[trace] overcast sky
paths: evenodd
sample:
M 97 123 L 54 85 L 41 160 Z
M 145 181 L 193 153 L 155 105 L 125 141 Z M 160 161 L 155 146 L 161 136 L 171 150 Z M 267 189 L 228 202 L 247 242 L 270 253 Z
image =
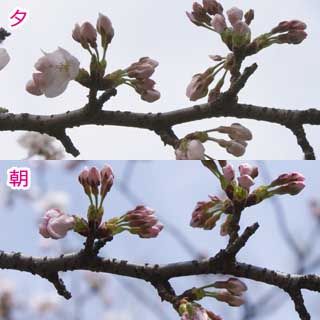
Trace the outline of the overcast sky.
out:
M 133 168 L 131 178 L 125 174 L 127 163 L 111 161 L 116 177 L 114 186 L 105 203 L 105 219 L 120 215 L 141 203 L 154 208 L 161 221 L 168 222 L 184 235 L 186 239 L 200 253 L 214 254 L 226 245 L 227 239 L 220 237 L 218 228 L 210 232 L 189 227 L 191 214 L 197 201 L 208 199 L 208 194 L 219 195 L 218 181 L 198 162 L 139 162 Z M 294 272 L 297 263 L 283 238 L 278 222 L 278 218 L 271 201 L 266 201 L 245 211 L 241 225 L 242 231 L 246 226 L 259 221 L 260 228 L 239 255 L 239 260 L 245 262 L 286 272 Z M 261 174 L 256 181 L 256 187 L 265 182 L 263 178 L 267 168 L 273 178 L 282 173 L 300 171 L 306 178 L 306 187 L 300 195 L 292 197 L 288 196 L 279 197 L 289 229 L 302 249 L 316 224 L 308 209 L 308 204 L 311 199 L 319 199 L 319 164 L 315 162 L 297 161 L 282 162 L 271 161 L 264 166 L 260 165 Z M 148 284 L 135 280 L 128 281 L 137 287 L 154 302 L 146 302 L 140 297 L 140 303 L 134 298 L 119 276 L 111 276 L 107 291 L 114 304 L 110 307 L 102 307 L 94 297 L 85 309 L 81 320 L 90 319 L 112 320 L 159 319 L 146 305 L 160 307 L 165 314 L 162 319 L 177 319 L 176 315 L 167 303 L 161 304 L 156 293 Z M 1 222 L 0 237 L 1 250 L 10 251 L 18 251 L 32 255 L 56 255 L 60 252 L 55 248 L 50 251 L 39 251 L 40 236 L 36 227 L 36 218 L 43 214 L 36 201 L 25 201 L 21 196 L 27 192 L 14 191 L 14 206 L 9 208 L 0 205 Z M 158 238 L 146 240 L 127 234 L 121 234 L 100 253 L 104 256 L 109 256 L 138 263 L 166 263 L 194 259 L 194 255 L 185 249 L 169 231 L 169 225 L 165 223 L 165 228 Z M 47 171 L 39 170 L 39 163 L 11 162 L 2 161 L 0 165 L 0 196 L 3 197 L 8 189 L 5 185 L 7 169 L 14 165 L 31 167 L 33 176 L 31 194 L 45 195 L 49 192 L 64 192 L 67 196 L 66 212 L 85 216 L 87 200 L 77 180 L 79 168 L 67 174 L 62 163 L 47 163 Z M 56 294 L 50 283 L 31 275 L 13 271 L 0 270 L 0 279 L 10 277 L 16 284 L 16 291 L 22 302 L 32 298 L 33 294 Z M 228 308 L 223 304 L 207 298 L 204 303 L 207 307 L 223 315 L 225 320 L 240 320 L 239 316 L 244 309 Z M 298 319 L 289 298 L 284 293 L 275 299 L 284 299 L 283 306 L 272 315 L 272 320 L 291 319 Z M 205 281 L 200 276 L 172 280 L 178 293 Z M 270 287 L 245 280 L 249 288 L 247 297 L 252 301 L 258 299 L 264 291 Z M 306 303 L 313 316 L 319 313 L 319 295 L 305 291 Z M 51 242 L 62 243 L 78 251 L 82 246 L 83 238 L 71 233 L 64 240 Z M 126 185 L 138 199 L 131 203 L 125 195 L 119 191 L 120 181 L 126 176 Z M 126 313 L 126 318 L 103 318 L 101 315 L 107 312 Z M 61 274 L 70 286 L 71 273 L 80 280 L 79 272 Z M 65 304 L 69 311 L 73 311 L 74 299 Z M 319 247 L 315 245 L 312 257 L 319 257 Z M 91 162 L 87 165 L 103 166 L 104 162 Z M 72 286 L 73 296 L 77 296 L 80 292 Z M 76 283 L 83 285 L 83 278 Z M 213 278 L 209 277 L 206 281 L 211 282 Z M 271 319 L 268 313 L 265 319 Z M 27 319 L 21 316 L 16 319 Z M 35 318 L 29 315 L 28 319 Z M 262 319 L 262 314 L 257 319 Z
M 108 53 L 109 72 L 127 66 L 139 58 L 147 55 L 159 61 L 160 65 L 154 77 L 162 94 L 162 99 L 154 104 L 144 103 L 131 89 L 120 87 L 118 96 L 104 108 L 111 110 L 126 110 L 142 112 L 163 112 L 192 105 L 185 96 L 185 90 L 193 74 L 204 71 L 210 64 L 209 54 L 227 54 L 226 49 L 215 34 L 192 25 L 185 16 L 185 11 L 191 8 L 193 0 L 175 1 L 141 0 L 137 1 L 99 0 L 64 1 L 32 0 L 25 1 L 11 0 L 2 0 L 0 4 L 0 22 L 4 27 L 8 26 L 8 16 L 16 6 L 27 9 L 30 17 L 22 27 L 12 31 L 13 35 L 4 43 L 12 58 L 10 64 L 0 73 L 1 89 L 1 98 L 0 105 L 15 113 L 24 112 L 43 114 L 58 113 L 79 108 L 86 103 L 86 90 L 74 82 L 63 95 L 53 99 L 32 96 L 24 91 L 25 83 L 30 79 L 35 61 L 41 56 L 40 49 L 51 52 L 60 46 L 68 50 L 80 60 L 82 68 L 88 66 L 89 58 L 87 54 L 71 37 L 71 32 L 76 22 L 90 21 L 94 23 L 100 11 L 109 16 L 113 23 L 116 35 Z M 222 2 L 226 8 L 236 5 L 246 10 L 252 7 L 256 9 L 256 19 L 252 25 L 254 37 L 269 30 L 282 20 L 289 19 L 301 19 L 308 24 L 309 38 L 300 46 L 274 46 L 245 63 L 256 61 L 259 65 L 259 69 L 241 93 L 239 101 L 265 106 L 302 109 L 318 106 L 319 42 L 320 30 L 319 13 L 319 3 L 315 0 L 281 0 L 256 1 L 250 0 L 226 0 Z M 173 159 L 173 148 L 164 148 L 159 138 L 150 132 L 134 129 L 95 127 L 75 128 L 69 132 L 84 159 Z M 271 124 L 240 120 L 254 132 L 254 140 L 249 146 L 245 157 L 249 159 L 301 159 L 302 155 L 291 133 L 285 129 Z M 21 133 L 0 132 L 0 144 L 6 147 L 0 158 L 7 159 L 22 159 L 27 153 L 14 143 Z M 212 128 L 218 125 L 231 125 L 235 119 L 208 120 L 181 126 L 176 129 L 180 136 L 195 130 Z M 319 156 L 319 128 L 308 126 L 307 133 Z M 231 158 L 223 150 L 211 144 L 208 153 L 217 158 Z

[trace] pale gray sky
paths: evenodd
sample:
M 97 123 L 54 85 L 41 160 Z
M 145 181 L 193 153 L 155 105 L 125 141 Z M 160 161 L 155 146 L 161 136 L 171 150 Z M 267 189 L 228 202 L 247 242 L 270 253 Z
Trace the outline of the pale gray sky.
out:
M 1 106 L 9 108 L 13 112 L 24 112 L 46 114 L 57 113 L 78 108 L 86 102 L 86 91 L 76 83 L 72 83 L 67 91 L 61 96 L 51 100 L 44 97 L 34 97 L 25 92 L 24 88 L 32 73 L 34 63 L 41 55 L 40 49 L 53 52 L 60 45 L 79 58 L 83 68 L 88 66 L 89 58 L 86 52 L 70 38 L 74 23 L 88 20 L 95 23 L 98 13 L 102 12 L 110 17 L 117 32 L 108 54 L 110 71 L 127 66 L 142 56 L 149 56 L 158 60 L 160 64 L 154 77 L 163 96 L 159 102 L 152 104 L 145 103 L 130 89 L 120 88 L 118 96 L 105 107 L 114 110 L 126 110 L 142 112 L 163 112 L 192 105 L 185 96 L 185 90 L 193 74 L 203 71 L 210 63 L 207 54 L 226 54 L 226 49 L 215 34 L 201 28 L 197 28 L 188 21 L 184 12 L 191 9 L 192 0 L 176 1 L 165 0 L 161 1 L 148 0 L 130 1 L 108 0 L 55 1 L 41 0 L 20 1 L 16 0 L 2 0 L 0 6 L 0 22 L 5 28 L 8 24 L 8 16 L 16 6 L 28 9 L 30 18 L 21 28 L 13 31 L 13 35 L 4 44 L 12 58 L 11 63 L 0 73 L 1 89 Z M 226 8 L 236 5 L 244 9 L 255 8 L 257 17 L 252 26 L 254 36 L 269 30 L 279 22 L 286 19 L 301 19 L 308 24 L 309 37 L 301 46 L 275 46 L 252 58 L 259 63 L 259 68 L 239 97 L 241 101 L 258 105 L 301 109 L 318 106 L 319 40 L 320 23 L 318 18 L 319 4 L 316 0 L 286 0 L 280 1 L 226 0 L 222 2 Z M 173 159 L 173 148 L 164 148 L 159 138 L 150 132 L 133 129 L 94 127 L 75 128 L 69 132 L 76 145 L 81 151 L 81 157 L 89 159 Z M 249 146 L 245 157 L 249 159 L 302 159 L 302 154 L 289 130 L 273 125 L 251 121 L 240 121 L 254 132 L 254 140 Z M 6 159 L 17 159 L 25 157 L 26 152 L 17 145 L 16 140 L 22 133 L 0 132 L 0 145 L 7 147 L 0 157 Z M 233 123 L 234 119 L 208 120 L 181 126 L 176 130 L 180 136 L 195 130 Z M 319 156 L 319 127 L 307 127 L 307 132 Z M 217 158 L 231 158 L 223 150 L 212 144 L 208 153 Z

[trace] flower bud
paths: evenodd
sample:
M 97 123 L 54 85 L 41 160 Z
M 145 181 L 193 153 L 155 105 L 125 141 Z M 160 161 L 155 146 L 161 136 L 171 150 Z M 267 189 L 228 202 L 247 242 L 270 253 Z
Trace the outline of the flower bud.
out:
M 304 182 L 300 181 L 296 181 L 298 182 L 292 182 L 286 185 L 281 186 L 278 188 L 272 191 L 273 194 L 283 195 L 284 194 L 296 195 L 301 192 L 304 188 L 305 186 Z
M 224 177 L 228 183 L 232 182 L 233 181 L 235 176 L 235 172 L 233 166 L 231 164 L 227 164 L 226 166 L 222 168 L 224 176 Z
M 243 11 L 235 6 L 227 11 L 227 15 L 230 22 L 233 27 L 237 22 L 242 20 L 243 18 Z
M 155 69 L 159 64 L 158 62 L 148 57 L 143 57 L 136 63 L 134 63 L 129 67 L 126 70 L 130 78 L 134 78 L 142 80 L 150 78 L 155 71 Z
M 243 292 L 247 291 L 247 286 L 243 282 L 236 278 L 231 278 L 226 281 L 218 281 L 213 284 L 214 287 L 216 288 L 223 289 L 227 289 L 232 295 L 241 296 Z
M 252 176 L 250 177 L 253 178 L 253 179 L 257 177 L 259 173 L 258 168 L 249 164 L 245 163 L 246 164 L 241 164 L 239 167 L 239 171 L 241 176 L 246 175 Z
M 81 43 L 81 28 L 79 24 L 77 24 L 79 23 L 75 24 L 75 26 L 72 32 L 72 38 L 77 42 Z
M 284 174 L 281 175 L 271 183 L 270 186 L 271 187 L 287 184 L 293 182 L 301 182 L 305 181 L 305 177 L 302 174 L 295 172 L 296 173 Z
M 88 180 L 87 178 L 88 183 L 90 186 L 93 194 L 96 196 L 98 195 L 98 186 L 100 185 L 101 181 L 100 173 L 96 167 L 91 167 L 88 174 Z
M 162 230 L 163 228 L 163 224 L 159 223 L 158 223 L 152 227 L 147 228 L 140 231 L 139 236 L 142 238 L 153 238 L 157 237 Z
M 233 28 L 234 32 L 238 35 L 243 37 L 250 33 L 251 31 L 249 27 L 245 22 L 241 21 L 238 21 L 234 24 Z
M 159 92 L 154 88 L 155 84 L 155 81 L 151 79 L 147 78 L 148 79 L 142 79 L 144 80 L 139 79 L 135 81 L 132 81 L 133 86 L 134 85 L 136 92 L 140 94 L 141 95 L 141 99 L 147 102 L 151 103 L 156 101 L 161 97 L 160 92 Z
M 227 29 L 227 26 L 226 21 L 224 16 L 220 14 L 216 14 L 213 18 L 211 22 L 211 24 L 217 33 L 221 34 L 222 33 Z
M 238 182 L 241 187 L 247 190 L 249 190 L 251 186 L 253 186 L 255 184 L 254 181 L 251 176 L 247 175 L 243 175 L 239 177 L 238 178 Z
M 279 33 L 283 33 L 293 31 L 297 31 L 299 30 L 304 31 L 307 27 L 307 26 L 304 22 L 297 20 L 292 20 L 290 21 L 284 21 L 280 22 L 278 26 L 272 29 L 271 33 L 274 34 Z
M 191 13 L 187 12 L 187 16 L 188 16 L 191 22 L 198 26 L 202 26 L 204 24 L 210 24 L 210 17 L 207 13 L 205 9 L 199 3 L 195 2 L 194 4 L 193 2 L 193 10 Z
M 241 141 L 248 141 L 252 140 L 253 137 L 251 132 L 249 129 L 242 125 L 238 123 L 235 123 L 231 125 L 231 129 L 229 135 L 229 136 L 232 140 Z
M 84 22 L 80 28 L 80 32 L 81 38 L 82 43 L 88 43 L 93 48 L 97 48 L 97 44 L 96 39 L 97 41 L 97 34 L 96 30 L 90 22 Z
M 191 227 L 198 228 L 202 228 L 206 230 L 210 230 L 214 228 L 215 227 L 215 223 L 220 219 L 220 215 L 218 214 L 214 214 L 215 212 L 219 212 L 223 207 L 223 202 L 217 197 L 211 197 L 212 201 L 207 201 L 209 202 L 202 201 L 198 202 L 192 214 L 192 218 L 190 224 Z
M 75 218 L 66 214 L 61 211 L 57 209 L 49 209 L 45 214 L 40 223 L 39 227 L 39 231 L 42 236 L 46 238 L 59 239 L 65 237 L 68 231 L 73 229 L 75 224 Z
M 101 185 L 100 194 L 103 199 L 106 195 L 111 189 L 113 185 L 114 177 L 114 175 L 111 167 L 107 165 L 105 165 L 101 171 L 100 173 L 101 179 Z
M 112 24 L 109 18 L 106 16 L 100 13 L 99 12 L 99 17 L 97 21 L 97 25 L 96 27 L 98 32 L 102 37 L 102 47 L 105 48 L 110 44 L 114 36 L 114 30 L 112 26 Z
M 81 172 L 78 178 L 78 179 L 80 183 L 83 187 L 86 194 L 89 195 L 90 195 L 91 192 L 89 183 L 88 182 L 89 171 L 88 167 L 84 167 L 84 168 Z
M 245 18 L 245 23 L 249 26 L 254 19 L 255 13 L 254 15 L 254 11 L 255 10 L 251 9 L 247 12 L 246 11 Z
M 242 141 L 232 141 L 228 143 L 227 149 L 226 149 L 228 153 L 232 154 L 237 157 L 243 156 L 246 150 L 246 143 Z
M 299 44 L 304 41 L 307 37 L 307 33 L 305 31 L 299 30 L 295 30 L 297 31 L 290 31 L 290 32 L 286 34 L 280 35 L 277 38 L 277 42 L 280 44 L 286 43 L 289 44 Z
M 192 101 L 195 101 L 200 99 L 204 97 L 208 94 L 208 90 L 209 85 L 213 82 L 214 79 L 213 74 L 214 69 L 213 68 L 209 68 L 203 73 L 198 74 L 194 75 L 191 82 L 187 88 L 186 93 L 187 97 Z
M 222 14 L 223 12 L 223 8 L 221 4 L 215 0 L 203 0 L 203 6 L 206 11 L 211 15 Z
M 225 302 L 229 304 L 230 306 L 234 307 L 238 307 L 244 304 L 245 302 L 245 301 L 242 297 L 236 296 L 232 294 L 228 291 L 223 291 L 216 293 L 216 294 L 215 298 L 219 301 Z
M 235 123 L 230 126 L 221 126 L 215 129 L 215 131 L 226 134 L 230 137 L 230 139 L 238 141 L 248 141 L 253 139 L 252 134 L 250 130 L 242 125 L 238 123 Z
M 122 217 L 127 221 L 130 228 L 129 232 L 134 234 L 138 234 L 142 238 L 150 238 L 157 237 L 163 228 L 163 226 L 154 215 L 154 210 L 147 207 L 141 205 L 136 207 L 135 209 L 128 212 Z

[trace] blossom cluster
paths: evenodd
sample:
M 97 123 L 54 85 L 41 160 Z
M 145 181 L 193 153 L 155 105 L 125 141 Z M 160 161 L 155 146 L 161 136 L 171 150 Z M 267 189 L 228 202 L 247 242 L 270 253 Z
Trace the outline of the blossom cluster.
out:
M 70 215 L 63 212 L 59 209 L 50 209 L 46 212 L 41 221 L 39 227 L 39 231 L 42 236 L 46 238 L 59 239 L 65 237 L 68 231 L 72 230 L 81 235 L 87 237 L 91 236 L 97 239 L 102 239 L 109 238 L 124 231 L 128 231 L 132 234 L 135 234 L 142 238 L 152 238 L 157 237 L 163 228 L 163 226 L 156 217 L 154 210 L 142 205 L 138 206 L 119 217 L 115 217 L 103 222 L 104 211 L 103 204 L 106 197 L 113 185 L 114 179 L 114 174 L 111 167 L 107 165 L 100 171 L 95 167 L 89 168 L 85 167 L 81 172 L 78 179 L 83 188 L 84 192 L 87 196 L 90 202 L 87 213 L 87 220 L 77 215 Z
M 246 57 L 257 53 L 263 49 L 275 44 L 300 44 L 307 36 L 305 29 L 307 28 L 306 24 L 298 20 L 284 21 L 267 33 L 263 34 L 252 40 L 252 32 L 250 26 L 255 16 L 254 10 L 251 9 L 245 13 L 241 9 L 234 7 L 228 10 L 225 16 L 223 6 L 215 0 L 203 0 L 202 4 L 194 2 L 192 12 L 187 12 L 187 15 L 191 22 L 197 26 L 203 27 L 219 34 L 222 40 L 231 52 L 225 56 L 215 55 L 209 55 L 212 60 L 218 62 L 215 66 L 210 67 L 202 73 L 194 75 L 191 82 L 187 88 L 186 94 L 192 102 L 207 96 L 208 96 L 208 102 L 213 102 L 218 99 L 225 82 L 226 75 L 230 72 L 232 78 L 239 71 L 242 62 Z M 223 74 L 213 89 L 209 91 L 209 87 L 213 82 L 218 74 L 223 71 Z M 229 26 L 227 20 L 230 24 Z
M 296 195 L 304 189 L 305 185 L 305 179 L 302 175 L 298 173 L 282 174 L 268 185 L 263 185 L 252 191 L 249 190 L 255 185 L 255 180 L 259 174 L 259 168 L 246 163 L 239 166 L 239 175 L 237 178 L 233 165 L 221 161 L 222 173 L 216 165 L 211 165 L 212 172 L 217 176 L 220 181 L 222 189 L 226 192 L 227 198 L 223 199 L 217 196 L 210 196 L 210 201 L 202 201 L 198 202 L 192 214 L 190 225 L 196 228 L 201 228 L 205 230 L 210 230 L 214 228 L 219 220 L 224 216 L 227 216 L 221 226 L 220 233 L 223 236 L 228 235 L 229 225 L 233 215 L 236 206 L 243 208 L 253 206 L 273 196 L 287 194 L 292 195 Z
M 238 123 L 235 123 L 230 126 L 221 126 L 210 130 L 188 134 L 185 138 L 181 140 L 179 145 L 175 152 L 177 160 L 204 160 L 206 156 L 205 155 L 205 148 L 203 144 L 208 141 L 217 143 L 220 147 L 225 148 L 227 152 L 237 157 L 241 156 L 245 153 L 248 143 L 246 142 L 253 139 L 251 131 L 247 128 Z M 215 132 L 223 134 L 227 134 L 230 140 L 219 139 L 209 136 L 210 132 Z
M 106 16 L 100 13 L 95 28 L 89 21 L 82 24 L 77 23 L 74 28 L 72 34 L 72 38 L 91 54 L 90 72 L 80 68 L 80 61 L 73 55 L 65 49 L 60 47 L 56 50 L 49 53 L 43 51 L 43 56 L 36 62 L 34 66 L 36 70 L 32 75 L 32 79 L 27 82 L 26 87 L 27 92 L 33 95 L 38 96 L 44 95 L 49 98 L 53 98 L 58 96 L 65 92 L 70 82 L 74 80 L 86 87 L 90 88 L 97 88 L 104 91 L 111 88 L 115 88 L 123 84 L 130 86 L 140 95 L 143 100 L 152 103 L 160 98 L 160 93 L 155 88 L 155 81 L 150 78 L 158 65 L 158 62 L 148 57 L 143 57 L 137 62 L 124 69 L 118 70 L 109 74 L 105 75 L 107 65 L 106 56 L 107 50 L 113 39 L 115 33 L 110 19 Z M 0 71 L 10 62 L 10 57 L 6 49 L 0 47 Z M 101 39 L 102 54 L 100 55 L 98 43 L 98 34 Z
M 95 28 L 89 21 L 82 24 L 77 23 L 74 28 L 72 33 L 72 37 L 76 42 L 80 43 L 83 48 L 89 52 L 91 57 L 90 72 L 80 68 L 80 61 L 66 50 L 60 47 L 55 51 L 51 53 L 45 53 L 36 63 L 34 68 L 38 71 L 33 74 L 32 79 L 26 84 L 26 89 L 30 94 L 38 96 L 43 94 L 47 97 L 51 98 L 56 97 L 63 93 L 67 88 L 70 81 L 75 80 L 85 87 L 92 88 L 97 88 L 100 90 L 105 90 L 125 84 L 135 89 L 144 101 L 153 102 L 160 98 L 160 94 L 155 88 L 155 81 L 150 78 L 158 65 L 158 62 L 148 57 L 144 57 L 127 68 L 118 70 L 109 74 L 105 75 L 107 65 L 106 56 L 107 50 L 113 39 L 115 33 L 110 19 L 106 16 L 100 13 Z M 8 57 L 5 51 L 0 51 L 0 68 L 4 66 L 8 61 Z M 102 52 L 99 52 L 98 39 L 98 34 L 101 39 Z

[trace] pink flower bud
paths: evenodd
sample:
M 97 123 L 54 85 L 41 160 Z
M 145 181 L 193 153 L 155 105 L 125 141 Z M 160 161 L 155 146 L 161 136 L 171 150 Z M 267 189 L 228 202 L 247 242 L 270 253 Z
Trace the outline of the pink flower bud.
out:
M 190 21 L 197 26 L 201 26 L 202 24 L 196 17 L 194 13 L 192 12 L 186 12 L 186 14 Z
M 239 177 L 238 178 L 238 182 L 240 186 L 247 190 L 249 190 L 251 186 L 253 186 L 255 184 L 254 181 L 251 176 L 247 175 L 243 175 Z
M 100 13 L 99 12 L 99 17 L 97 21 L 97 29 L 98 33 L 102 36 L 102 46 L 105 47 L 109 44 L 110 44 L 114 36 L 114 30 L 111 22 L 109 18 L 106 16 Z
M 239 296 L 242 295 L 243 292 L 247 291 L 247 286 L 243 282 L 236 278 L 231 278 L 226 281 L 218 281 L 214 283 L 214 287 L 217 288 L 222 289 L 226 289 L 233 295 Z
M 217 33 L 221 34 L 222 33 L 226 30 L 227 26 L 226 21 L 224 16 L 220 14 L 216 14 L 213 18 L 211 22 L 211 24 Z
M 234 180 L 235 174 L 235 172 L 233 166 L 231 164 L 227 164 L 226 166 L 222 168 L 224 176 L 224 177 L 228 183 L 229 183 Z
M 305 31 L 299 30 L 293 30 L 295 31 L 290 31 L 290 32 L 286 34 L 280 35 L 277 38 L 277 42 L 281 44 L 285 43 L 290 44 L 299 44 L 304 41 L 307 37 L 308 35 Z
M 289 184 L 281 186 L 278 188 L 272 191 L 275 194 L 281 195 L 284 194 L 296 195 L 302 191 L 304 189 L 305 185 L 303 181 L 297 181 L 293 182 L 290 182 Z
M 198 202 L 192 214 L 192 218 L 190 224 L 191 227 L 196 228 L 202 228 L 206 230 L 210 230 L 214 228 L 215 226 L 216 221 L 219 220 L 220 216 L 218 215 L 213 215 L 212 211 L 214 207 L 218 207 L 220 204 L 220 209 L 222 206 L 222 201 L 218 198 L 217 197 L 212 200 L 207 202 L 203 201 Z M 214 217 L 213 219 L 212 221 L 212 217 Z
M 146 229 L 142 228 L 139 234 L 139 236 L 142 238 L 153 238 L 157 237 L 162 230 L 163 228 L 163 224 L 159 223 L 151 227 L 150 227 Z
M 142 238 L 150 238 L 157 237 L 163 228 L 163 226 L 154 215 L 154 210 L 144 206 L 137 206 L 135 209 L 128 212 L 123 216 L 128 223 L 130 228 L 130 232 L 134 234 L 138 234 Z
M 221 4 L 215 0 L 203 0 L 203 6 L 206 11 L 211 15 L 222 14 L 223 12 L 223 8 Z
M 305 181 L 305 177 L 302 174 L 295 172 L 296 173 L 284 174 L 281 175 L 270 184 L 271 187 L 276 186 L 287 184 L 293 182 L 301 182 Z
M 192 101 L 195 101 L 204 97 L 208 94 L 208 88 L 214 79 L 213 74 L 213 70 L 214 69 L 210 68 L 203 73 L 194 75 L 191 82 L 188 86 L 186 92 L 187 97 Z
M 216 299 L 220 301 L 228 303 L 229 305 L 234 307 L 238 307 L 244 304 L 245 302 L 245 301 L 242 297 L 236 296 L 235 296 L 228 291 L 221 291 L 223 292 L 218 292 L 216 295 Z
M 233 27 L 237 22 L 242 20 L 243 18 L 243 11 L 240 9 L 236 7 L 232 7 L 231 9 L 227 11 L 227 15 L 230 22 Z
M 159 64 L 158 62 L 148 57 L 144 57 L 139 60 L 139 62 L 133 64 L 128 68 L 126 70 L 128 74 L 129 77 L 143 80 L 151 77 L 152 75 L 155 71 L 155 69 Z
M 102 197 L 106 197 L 105 196 L 111 189 L 113 185 L 114 177 L 114 175 L 111 167 L 107 165 L 105 165 L 101 171 L 100 173 L 101 179 L 101 188 L 100 193 Z
M 90 22 L 84 22 L 80 28 L 81 41 L 83 41 L 89 43 L 92 48 L 96 48 L 97 46 L 97 41 L 96 43 L 97 38 L 97 34 L 96 30 Z
M 81 32 L 80 28 L 81 29 L 79 24 L 77 24 L 79 23 L 75 24 L 75 26 L 72 32 L 72 36 L 74 40 L 80 43 L 81 43 Z
M 239 171 L 241 176 L 246 175 L 248 175 L 252 177 L 253 179 L 257 177 L 259 173 L 258 170 L 258 168 L 249 164 L 245 163 L 246 164 L 241 164 L 239 167 Z
M 96 167 L 91 167 L 93 168 L 90 168 L 88 176 L 88 184 L 90 185 L 92 192 L 94 195 L 98 195 L 98 186 L 100 185 L 101 181 L 100 173 Z
M 252 134 L 250 130 L 242 125 L 238 123 L 235 123 L 230 126 L 221 126 L 215 129 L 217 131 L 221 133 L 228 134 L 230 138 L 231 139 L 237 141 L 248 141 L 253 139 Z
M 52 209 L 47 211 L 41 221 L 39 227 L 39 231 L 42 236 L 46 238 L 58 239 L 62 238 L 66 236 L 67 232 L 73 228 L 75 224 L 75 220 L 73 217 L 66 214 L 57 209 Z
M 251 31 L 249 27 L 245 22 L 241 21 L 237 21 L 234 25 L 233 27 L 233 31 L 237 34 L 241 36 L 244 36 L 250 33 Z
M 155 81 L 151 79 L 148 78 L 143 80 L 139 79 L 134 82 L 132 82 L 135 88 L 136 92 L 140 94 L 141 95 L 141 99 L 147 102 L 151 103 L 156 101 L 161 98 L 160 97 L 161 95 L 159 91 L 158 91 L 154 88 L 155 84 Z
M 304 31 L 307 27 L 307 26 L 304 22 L 297 20 L 292 20 L 290 21 L 283 21 L 276 27 L 271 31 L 273 34 L 278 33 L 283 33 L 291 31 L 297 31 L 299 30 Z
M 246 150 L 246 143 L 243 141 L 230 141 L 226 149 L 228 153 L 232 154 L 237 157 L 243 156 Z
M 84 167 L 84 168 L 79 175 L 78 179 L 80 183 L 80 184 L 84 186 L 84 185 L 88 184 L 88 183 L 89 168 L 88 167 Z
M 232 140 L 241 141 L 248 141 L 252 140 L 253 137 L 251 132 L 249 129 L 242 125 L 238 123 L 235 123 L 231 125 L 231 130 L 229 134 L 229 136 Z
M 90 186 L 88 181 L 89 171 L 88 167 L 84 167 L 84 168 L 81 172 L 78 178 L 78 179 L 80 183 L 83 187 L 85 191 L 85 193 L 89 195 L 91 193 Z

